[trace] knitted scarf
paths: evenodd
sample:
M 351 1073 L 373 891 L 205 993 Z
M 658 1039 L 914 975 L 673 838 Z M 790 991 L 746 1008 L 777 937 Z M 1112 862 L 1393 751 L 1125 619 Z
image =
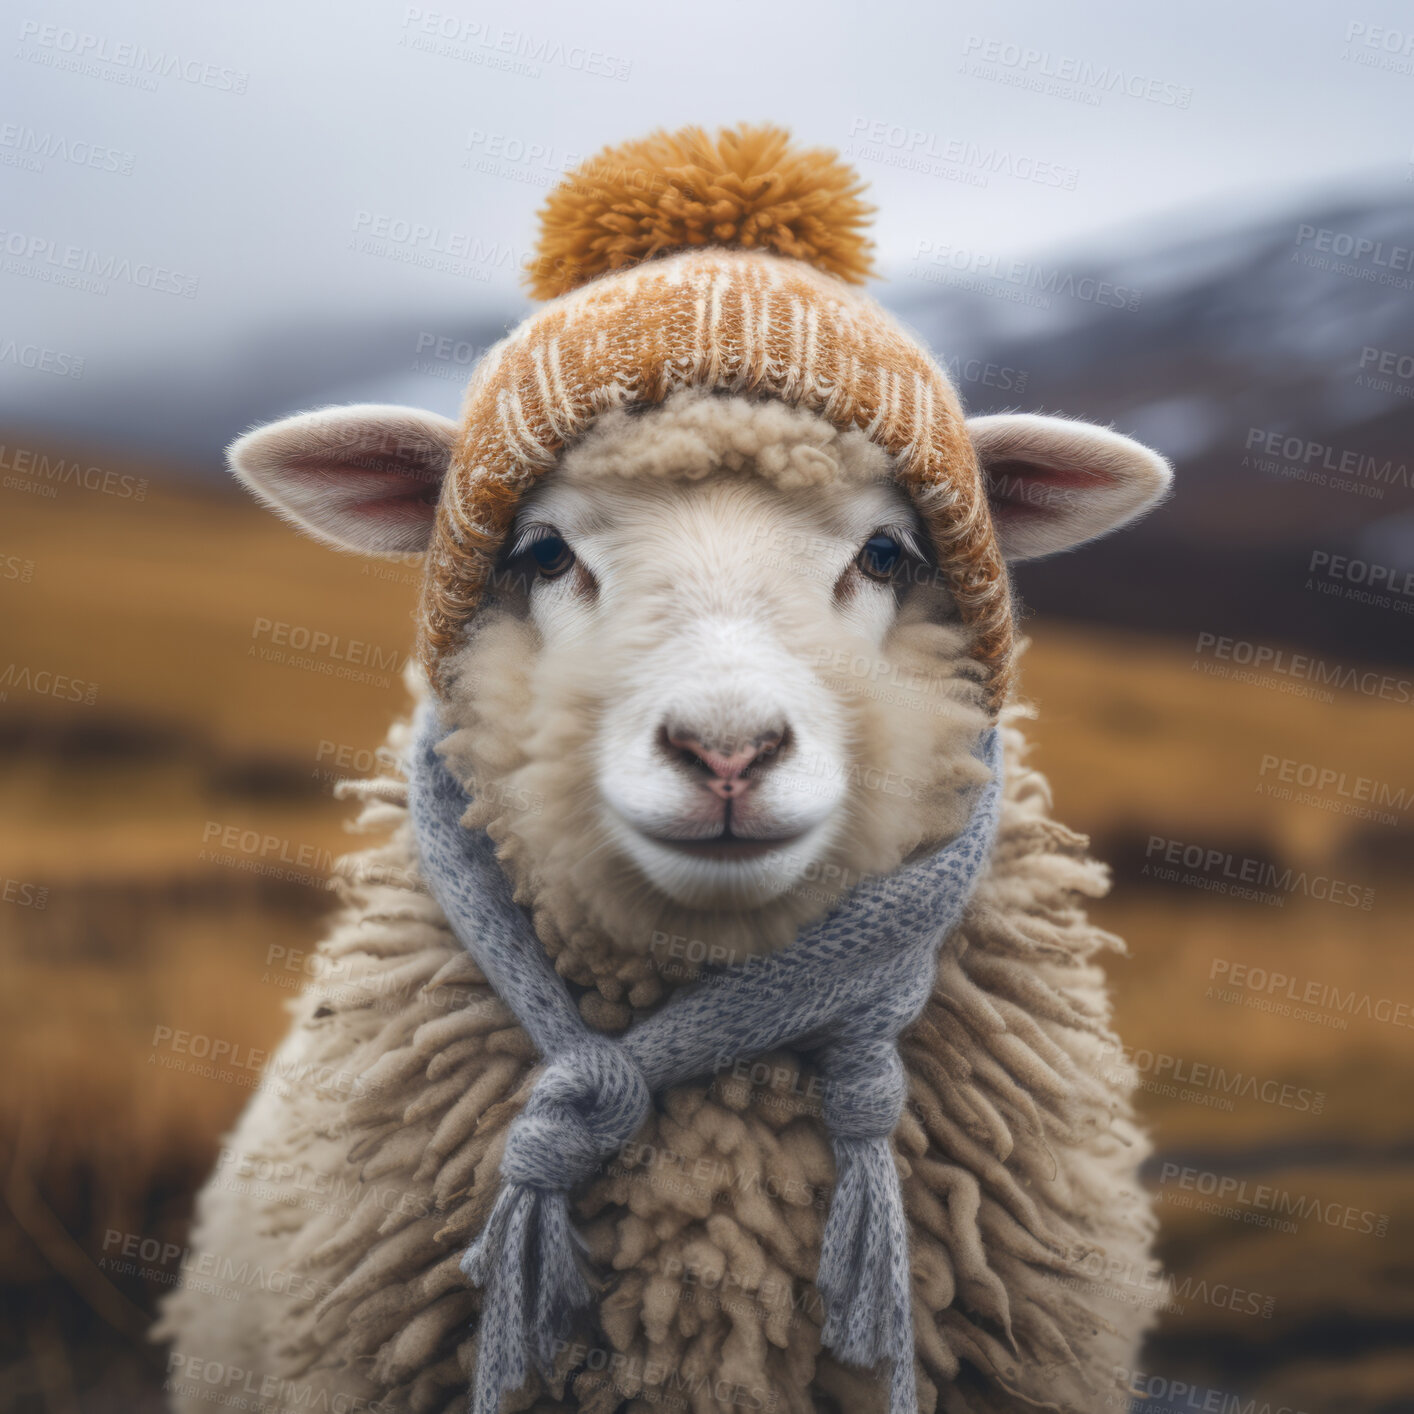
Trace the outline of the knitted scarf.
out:
M 527 1103 L 510 1128 L 501 1164 L 502 1187 L 482 1232 L 463 1260 L 463 1272 L 484 1291 L 471 1414 L 498 1414 L 501 1396 L 524 1385 L 532 1362 L 547 1379 L 576 1313 L 592 1301 L 581 1241 L 569 1219 L 569 1193 L 624 1147 L 651 1113 L 653 1094 L 778 1047 L 793 1046 L 812 1054 L 823 1076 L 823 1109 L 837 1168 L 816 1281 L 825 1308 L 822 1342 L 841 1360 L 864 1367 L 890 1362 L 890 1414 L 917 1414 L 906 1222 L 891 1140 L 907 1094 L 897 1038 L 920 1014 L 933 986 L 939 947 L 958 922 L 993 846 L 1001 796 L 1002 747 L 995 727 L 984 736 L 977 751 L 991 772 L 962 834 L 945 848 L 888 876 L 864 879 L 831 914 L 773 956 L 717 971 L 613 1038 L 591 1031 L 519 905 L 486 833 L 460 826 L 469 799 L 436 750 L 446 733 L 431 702 L 421 707 L 409 767 L 409 801 L 422 875 L 453 930 L 547 1061 Z

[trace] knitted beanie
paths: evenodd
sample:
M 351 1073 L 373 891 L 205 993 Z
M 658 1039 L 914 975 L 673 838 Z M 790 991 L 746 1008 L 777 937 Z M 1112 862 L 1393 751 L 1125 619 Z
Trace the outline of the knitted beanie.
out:
M 942 575 L 973 638 L 993 710 L 1005 698 L 1011 669 L 1012 625 L 1007 577 L 960 402 L 947 376 L 921 344 L 858 287 L 872 270 L 859 177 L 831 151 L 794 149 L 780 128 L 743 126 L 714 136 L 693 127 L 605 150 L 568 175 L 546 202 L 530 289 L 549 302 L 485 355 L 467 390 L 459 435 L 437 509 L 419 618 L 419 653 L 433 686 L 444 687 L 442 668 L 483 595 L 522 495 L 602 412 L 626 404 L 651 405 L 688 386 L 773 398 L 817 412 L 842 429 L 857 428 L 890 454 L 929 531 Z

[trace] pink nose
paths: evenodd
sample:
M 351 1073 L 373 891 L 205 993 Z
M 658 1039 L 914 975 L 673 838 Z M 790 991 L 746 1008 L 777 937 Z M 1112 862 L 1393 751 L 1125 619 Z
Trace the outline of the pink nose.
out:
M 779 729 L 763 732 L 742 745 L 709 745 L 687 730 L 664 728 L 664 739 L 669 747 L 695 765 L 705 768 L 708 774 L 703 783 L 712 793 L 725 800 L 736 800 L 745 795 L 756 779 L 746 774 L 751 768 L 769 760 L 781 746 L 785 733 Z

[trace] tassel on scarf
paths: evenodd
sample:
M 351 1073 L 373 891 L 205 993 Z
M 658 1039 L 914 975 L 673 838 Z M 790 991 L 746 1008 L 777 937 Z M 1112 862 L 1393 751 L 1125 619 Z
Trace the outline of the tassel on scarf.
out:
M 462 1270 L 484 1292 L 471 1414 L 498 1414 L 502 1393 L 521 1389 L 529 1375 L 528 1356 L 548 1379 L 562 1342 L 569 1336 L 574 1314 L 589 1304 L 592 1293 L 579 1262 L 582 1242 L 569 1220 L 567 1194 L 563 1191 L 543 1191 L 516 1182 L 504 1185 L 482 1234 L 463 1259 Z
M 519 1390 L 528 1378 L 530 1360 L 548 1380 L 576 1314 L 590 1303 L 593 1294 L 582 1267 L 583 1242 L 568 1216 L 569 1189 L 590 1177 L 603 1160 L 619 1152 L 646 1118 L 651 1104 L 647 1083 L 630 1056 L 606 1040 L 591 1036 L 556 1059 L 543 1073 L 526 1108 L 512 1124 L 499 1170 L 504 1184 L 483 1231 L 463 1260 L 462 1272 L 484 1292 L 471 1414 L 498 1414 L 502 1394 Z
M 906 1093 L 906 1079 L 895 1045 L 877 1040 L 837 1043 L 821 1056 L 825 1074 L 825 1116 L 831 1132 L 836 1171 L 816 1282 L 825 1307 L 822 1343 L 844 1362 L 863 1367 L 891 1363 L 890 1414 L 917 1414 L 908 1243 L 900 1183 L 891 1143 Z

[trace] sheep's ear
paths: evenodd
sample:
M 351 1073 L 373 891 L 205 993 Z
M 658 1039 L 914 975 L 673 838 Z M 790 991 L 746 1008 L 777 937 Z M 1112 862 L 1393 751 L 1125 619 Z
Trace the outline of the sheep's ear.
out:
M 1124 435 L 1092 424 L 1031 414 L 1004 414 L 972 418 L 966 422 L 986 481 L 993 520 L 1004 557 L 1011 562 L 1067 550 L 1120 527 L 1156 504 L 1170 488 L 1172 472 L 1166 459 Z
M 290 417 L 249 432 L 230 445 L 227 458 L 234 473 L 259 499 L 287 519 L 336 547 L 374 555 L 425 551 L 429 542 L 442 482 L 448 467 L 457 431 L 456 423 L 437 414 L 407 407 L 365 404 L 332 407 Z

